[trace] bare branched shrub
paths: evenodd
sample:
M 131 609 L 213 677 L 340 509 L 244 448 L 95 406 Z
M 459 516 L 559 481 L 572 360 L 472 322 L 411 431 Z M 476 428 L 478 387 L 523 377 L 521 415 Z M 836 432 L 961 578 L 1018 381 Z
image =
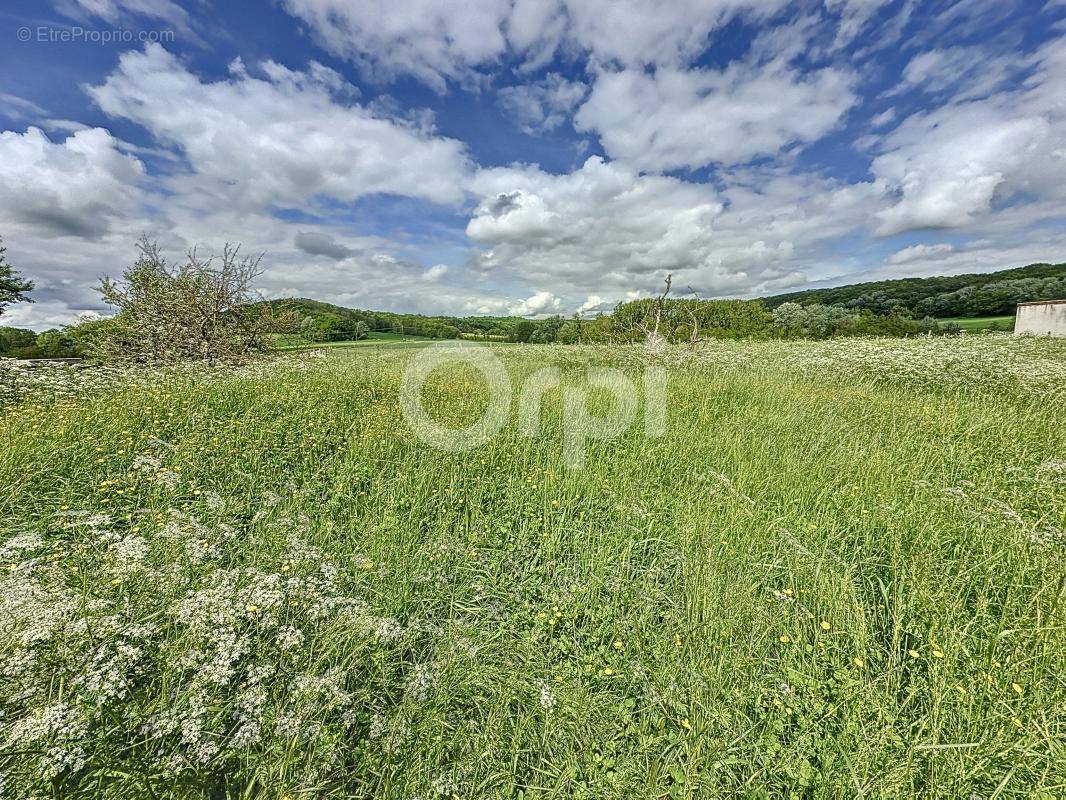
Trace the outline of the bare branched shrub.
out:
M 639 321 L 637 324 L 644 336 L 646 347 L 650 349 L 658 349 L 667 343 L 667 338 L 659 331 L 662 320 L 663 305 L 671 290 L 672 280 L 672 273 L 666 277 L 664 292 L 656 298 L 652 310 L 652 314 Z
M 190 361 L 242 361 L 269 348 L 268 334 L 286 324 L 272 315 L 267 304 L 259 304 L 251 284 L 261 274 L 260 257 L 239 256 L 240 245 L 226 245 L 221 255 L 202 259 L 195 250 L 189 251 L 183 264 L 170 267 L 156 243 L 143 236 L 137 245 L 140 255 L 134 265 L 124 272 L 120 280 L 104 277 L 98 290 L 106 302 L 117 309 L 117 314 L 85 339 L 88 355 L 102 361 L 133 361 L 159 363 Z

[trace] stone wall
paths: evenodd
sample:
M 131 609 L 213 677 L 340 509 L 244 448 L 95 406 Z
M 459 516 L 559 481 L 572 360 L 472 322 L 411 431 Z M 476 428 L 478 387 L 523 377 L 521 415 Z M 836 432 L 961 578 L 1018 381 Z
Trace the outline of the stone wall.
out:
M 1045 336 L 1066 337 L 1066 300 L 1024 303 L 1018 305 L 1014 330 L 1016 334 L 1027 334 Z

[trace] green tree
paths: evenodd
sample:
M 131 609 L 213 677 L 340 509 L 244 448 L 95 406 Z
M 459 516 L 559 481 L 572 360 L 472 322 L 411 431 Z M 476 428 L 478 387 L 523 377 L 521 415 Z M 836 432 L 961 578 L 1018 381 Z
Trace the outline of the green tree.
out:
M 580 338 L 580 330 L 579 323 L 575 321 L 567 321 L 560 327 L 556 337 L 556 341 L 562 344 L 576 344 Z
M 772 315 L 774 324 L 784 331 L 785 335 L 802 335 L 807 322 L 807 314 L 804 308 L 798 303 L 788 301 L 780 305 L 773 310 Z
M 34 286 L 33 282 L 23 278 L 12 265 L 8 264 L 5 258 L 6 249 L 2 244 L 2 239 L 0 239 L 0 316 L 8 304 L 19 302 L 33 302 L 28 293 L 33 290 Z
M 532 336 L 536 330 L 536 326 L 534 322 L 526 319 L 521 319 L 515 326 L 512 333 L 512 340 L 516 342 L 529 342 Z
M 18 350 L 33 346 L 36 341 L 36 334 L 30 330 L 18 328 L 0 326 L 0 356 L 14 356 Z

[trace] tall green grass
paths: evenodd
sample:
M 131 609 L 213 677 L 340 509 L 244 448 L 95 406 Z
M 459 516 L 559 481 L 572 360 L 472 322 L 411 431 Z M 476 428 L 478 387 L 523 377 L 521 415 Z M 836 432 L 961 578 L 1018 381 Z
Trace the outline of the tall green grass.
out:
M 559 393 L 549 393 L 541 437 L 524 439 L 511 424 L 482 449 L 456 454 L 431 450 L 411 435 L 396 404 L 400 375 L 415 352 L 365 348 L 226 372 L 179 370 L 128 377 L 59 398 L 43 383 L 0 417 L 0 730 L 5 793 L 69 797 L 905 797 L 1058 797 L 1066 791 L 1063 622 L 1066 435 L 1060 407 L 1066 351 L 1057 343 L 990 336 L 967 342 L 736 343 L 650 355 L 636 348 L 497 348 L 515 382 L 551 363 L 576 387 L 590 364 L 614 364 L 636 377 L 649 359 L 670 366 L 667 436 L 646 439 L 640 426 L 588 450 L 585 470 L 563 468 Z M 484 381 L 459 367 L 437 373 L 425 389 L 426 406 L 449 425 L 468 424 L 485 405 Z

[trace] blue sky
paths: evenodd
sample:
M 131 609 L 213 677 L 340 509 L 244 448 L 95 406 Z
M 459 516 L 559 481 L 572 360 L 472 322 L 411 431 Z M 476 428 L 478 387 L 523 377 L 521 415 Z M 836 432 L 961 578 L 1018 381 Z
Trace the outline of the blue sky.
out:
M 172 0 L 8 0 L 0 15 L 0 228 L 11 262 L 37 281 L 36 304 L 10 307 L 3 322 L 44 328 L 104 310 L 92 288 L 101 273 L 115 274 L 134 259 L 134 241 L 145 232 L 176 259 L 191 246 L 208 253 L 230 240 L 265 254 L 264 294 L 309 296 L 356 307 L 452 314 L 589 314 L 657 289 L 672 272 L 675 287 L 704 296 L 757 296 L 828 282 L 986 270 L 1064 259 L 1066 171 L 1066 2 L 858 0 L 679 0 L 671 2 L 560 0 L 179 2 Z

